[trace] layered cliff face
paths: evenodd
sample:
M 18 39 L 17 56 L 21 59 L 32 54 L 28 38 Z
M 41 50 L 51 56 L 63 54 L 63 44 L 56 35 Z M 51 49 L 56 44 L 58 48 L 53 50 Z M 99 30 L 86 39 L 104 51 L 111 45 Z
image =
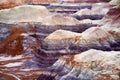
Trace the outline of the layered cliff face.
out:
M 95 27 L 88 29 L 82 33 L 81 34 L 79 33 L 63 30 L 58 30 L 54 32 L 45 38 L 41 45 L 41 46 L 40 50 L 37 56 L 38 56 L 38 55 L 44 57 L 40 59 L 43 59 L 45 57 L 49 57 L 49 59 L 53 60 L 53 61 L 57 59 L 57 56 L 58 57 L 62 55 L 68 55 L 79 54 L 81 52 L 91 49 L 91 48 L 100 50 L 104 50 L 109 51 L 114 50 L 115 47 L 119 46 L 119 43 L 116 39 L 117 38 L 115 38 L 109 33 L 104 29 L 103 29 L 99 27 Z M 43 61 L 42 62 L 43 64 L 49 60 L 45 60 Z M 49 64 L 51 62 L 48 62 L 48 66 Z M 56 57 L 56 58 L 53 58 L 53 56 Z M 40 57 L 38 60 L 39 61 Z M 117 43 L 118 45 L 116 45 Z M 41 65 L 41 61 L 40 63 Z
M 74 17 L 78 19 L 79 20 L 88 19 L 95 20 L 99 20 L 103 18 L 107 13 L 109 11 L 110 5 L 106 3 L 99 3 L 101 4 L 95 3 L 97 4 L 92 4 L 92 8 L 90 9 L 84 8 L 86 9 L 82 9 L 71 15 Z
M 0 45 L 1 43 L 0 48 L 0 54 L 7 54 L 15 56 L 15 55 L 19 55 L 26 52 L 26 51 L 30 49 L 34 50 L 37 49 L 37 48 L 39 45 L 40 47 L 39 42 L 37 39 L 30 37 L 26 37 L 26 38 L 20 34 L 25 33 L 32 33 L 30 32 L 34 33 L 36 32 L 35 28 L 31 25 L 33 24 L 29 24 L 29 22 L 36 22 L 40 20 L 44 17 L 50 15 L 50 14 L 46 8 L 42 6 L 38 6 L 26 5 L 22 5 L 24 6 L 19 6 L 14 8 L 2 10 L 0 10 L 0 26 L 1 34 L 0 39 L 1 37 Z M 34 14 L 36 14 L 35 16 L 31 16 Z M 31 43 L 35 43 L 36 44 L 31 44 Z M 39 15 L 40 17 L 40 18 L 38 17 Z
M 1 53 L 8 53 L 5 51 L 9 51 L 11 53 L 12 49 L 11 51 L 7 50 L 10 48 L 8 46 L 7 48 L 5 47 L 9 42 L 11 46 L 11 42 L 12 43 L 17 39 L 20 44 L 19 46 L 20 51 L 18 50 L 19 53 L 15 53 L 18 54 L 19 54 L 23 52 L 24 50 L 22 44 L 22 40 L 25 38 L 20 35 L 23 34 L 28 34 L 35 37 L 36 35 L 37 39 L 42 40 L 49 34 L 53 32 L 58 29 L 62 29 L 67 30 L 78 32 L 82 32 L 87 29 L 87 28 L 96 26 L 97 24 L 92 23 L 92 24 L 88 22 L 88 23 L 82 21 L 78 21 L 78 20 L 70 16 L 67 16 L 55 14 L 50 14 L 50 13 L 44 6 L 28 5 L 21 5 L 23 6 L 19 6 L 9 9 L 1 10 L 0 13 L 0 21 L 1 31 L 3 30 L 3 27 L 6 27 L 4 32 L 1 32 L 2 33 L 0 37 L 1 37 L 2 41 L 3 40 L 5 41 L 0 43 L 2 43 L 1 49 Z M 13 51 L 14 53 L 14 50 L 18 49 L 17 46 L 15 46 Z M 2 50 L 3 48 L 5 49 L 4 51 Z M 15 36 L 14 38 L 11 36 Z M 32 15 L 35 14 L 37 15 Z M 12 27 L 12 31 L 11 29 Z M 4 35 L 6 36 L 3 36 Z
M 39 4 L 40 0 L 29 0 L 21 2 L 22 0 L 18 1 L 21 6 L 16 7 L 8 9 L 0 10 L 0 68 L 1 70 L 0 75 L 0 79 L 8 79 L 8 77 L 12 76 L 8 74 L 13 74 L 12 78 L 16 78 L 23 80 L 30 80 L 28 79 L 34 80 L 41 74 L 38 79 L 39 80 L 91 80 L 89 79 L 98 80 L 120 80 L 120 64 L 119 60 L 120 60 L 119 56 L 120 44 L 120 19 L 119 15 L 120 11 L 119 6 L 112 8 L 109 11 L 110 6 L 106 3 L 91 3 L 92 1 L 85 0 L 90 3 L 82 3 L 74 4 L 78 6 L 74 6 L 68 3 L 59 4 L 56 8 L 62 10 L 63 13 L 57 12 L 49 12 L 44 6 L 36 5 L 21 5 L 23 3 L 28 4 Z M 94 2 L 98 2 L 99 0 L 93 0 Z M 71 12 L 72 10 L 76 12 L 72 14 Z M 52 9 L 50 8 L 54 6 L 49 6 L 48 9 Z M 66 13 L 68 9 L 69 14 Z M 13 56 L 8 55 L 14 55 Z
M 80 35 L 75 35 L 73 38 L 71 34 L 71 37 L 65 37 L 67 36 L 64 36 L 68 34 L 66 33 L 70 31 L 59 30 L 54 32 L 45 38 L 43 43 L 46 43 L 44 44 L 49 45 L 46 48 L 47 49 L 48 47 L 48 50 L 50 45 L 51 46 L 52 45 L 58 46 L 56 45 L 60 46 L 58 45 L 63 44 L 67 46 L 68 48 L 69 49 L 71 45 L 72 44 L 77 47 L 80 48 L 84 46 L 86 50 L 87 49 L 91 48 L 102 49 L 103 47 L 103 50 L 112 50 L 112 47 L 117 43 L 119 43 L 119 25 L 120 27 L 119 20 L 120 20 L 119 17 L 119 10 L 120 12 L 119 8 L 114 8 L 110 9 L 110 10 L 104 18 L 99 25 L 100 25 L 102 26 L 94 27 L 90 28 L 85 31 L 81 33 L 75 33 Z M 50 47 L 51 51 L 52 49 L 52 47 Z M 114 14 L 111 13 L 115 12 L 114 13 Z M 72 32 L 71 33 L 72 35 Z
M 72 35 L 69 37 L 66 37 L 67 33 L 69 31 L 59 30 L 54 32 L 47 37 L 45 39 L 43 43 L 46 43 L 42 45 L 48 45 L 48 46 L 44 48 L 47 50 L 52 50 L 52 48 L 53 48 L 54 51 L 54 48 L 52 47 L 51 46 L 55 45 L 56 48 L 58 45 L 58 49 L 60 46 L 63 47 L 63 46 L 60 45 L 65 45 L 64 49 L 68 48 L 68 51 L 72 49 L 73 47 L 73 50 L 76 49 L 75 51 L 79 50 L 80 51 L 84 51 L 91 48 L 97 49 L 108 50 L 113 50 L 113 48 L 117 46 L 118 43 L 119 45 L 119 14 L 117 14 L 117 13 L 119 10 L 118 8 L 117 11 L 116 10 L 117 9 L 111 9 L 108 13 L 108 15 L 107 15 L 105 20 L 105 18 L 102 20 L 106 22 L 103 22 L 104 25 L 100 27 L 93 27 L 88 29 L 80 34 L 81 33 L 75 33 L 80 35 L 75 35 L 73 38 Z M 116 13 L 111 15 L 111 11 L 112 12 L 115 11 L 117 12 L 114 13 Z M 110 16 L 111 16 L 113 20 L 112 21 L 110 17 L 108 19 L 107 16 Z M 112 22 L 109 22 L 110 19 Z M 67 51 L 66 49 L 66 53 L 68 53 Z M 113 23 L 114 21 L 114 25 Z M 72 32 L 70 33 L 72 34 Z M 72 52 L 71 50 L 70 52 Z
M 20 5 L 22 6 L 18 6 L 10 9 L 1 10 L 0 13 L 1 17 L 0 15 L 0 21 L 1 23 L 10 24 L 26 23 L 32 23 L 30 24 L 35 23 L 40 23 L 41 25 L 52 26 L 73 26 L 82 24 L 82 22 L 80 23 L 81 22 L 76 19 L 68 15 L 52 14 L 48 11 L 46 7 L 42 6 L 34 5 L 35 6 L 31 5 Z M 32 15 L 35 14 L 37 15 Z M 81 15 L 83 15 L 82 13 Z
M 120 78 L 120 74 L 119 76 L 120 71 L 120 67 L 118 66 L 120 66 L 119 62 L 120 58 L 119 59 L 120 52 L 111 51 L 111 52 L 102 51 L 96 50 L 90 49 L 92 50 L 89 50 L 80 54 L 70 56 L 66 56 L 62 57 L 53 64 L 54 65 L 48 68 L 49 71 L 53 71 L 57 73 L 56 74 L 50 73 L 50 75 L 53 75 L 54 79 L 52 80 L 56 79 L 54 80 L 82 80 L 80 79 L 85 80 L 102 80 L 100 79 L 105 80 L 119 80 Z M 48 75 L 47 73 L 43 75 Z
M 47 37 L 45 39 L 41 46 L 40 51 L 38 54 L 41 54 L 42 57 L 42 54 L 46 54 L 47 56 L 45 57 L 50 57 L 51 55 L 51 57 L 56 55 L 57 57 L 63 55 L 68 55 L 79 54 L 81 52 L 91 49 L 91 48 L 101 50 L 109 51 L 113 50 L 117 47 L 119 46 L 119 41 L 117 41 L 118 39 L 116 41 L 116 37 L 113 36 L 105 30 L 99 27 L 95 27 L 91 28 L 87 30 L 80 34 L 81 33 L 77 33 L 63 30 L 58 30 L 54 32 Z M 54 58 L 53 59 L 54 61 Z
M 67 15 L 51 14 L 44 6 L 30 5 L 21 5 L 23 6 L 19 6 L 9 9 L 1 10 L 0 13 L 1 16 L 0 17 L 1 27 L 12 27 L 10 26 L 18 27 L 22 26 L 23 27 L 32 26 L 36 31 L 36 33 L 39 33 L 38 38 L 43 40 L 45 36 L 46 37 L 49 34 L 53 32 L 58 29 L 62 29 L 67 30 L 78 32 L 82 32 L 87 29 L 91 27 L 94 27 L 98 24 L 95 22 L 90 21 L 85 22 L 87 21 L 79 21 L 76 19 L 72 17 Z M 37 15 L 32 15 L 35 14 Z
M 71 32 L 73 31 L 62 30 L 58 30 L 47 36 L 41 44 L 41 47 L 39 52 L 37 56 L 39 55 L 39 56 L 43 54 L 47 56 L 44 57 L 49 57 L 49 59 L 48 60 L 56 60 L 57 58 L 59 59 L 55 62 L 56 63 L 52 62 L 53 64 L 51 67 L 51 62 L 46 63 L 48 66 L 47 71 L 49 71 L 49 73 L 44 73 L 43 71 L 43 74 L 39 76 L 38 80 L 42 80 L 43 78 L 41 77 L 45 76 L 49 78 L 54 78 L 51 80 L 77 80 L 84 79 L 91 80 L 89 79 L 98 80 L 115 80 L 120 79 L 119 60 L 120 60 L 118 56 L 119 56 L 120 44 L 120 30 L 120 22 L 119 24 L 120 18 L 120 8 L 118 7 L 114 7 L 109 10 L 107 14 L 102 20 L 99 24 L 99 26 L 90 28 L 81 33 Z M 43 62 L 39 62 L 39 64 L 44 64 L 44 62 L 47 62 L 47 60 L 45 60 Z M 40 61 L 42 58 L 39 57 Z M 88 49 L 92 49 L 92 50 L 90 50 Z M 95 50 L 93 50 L 93 49 L 97 49 Z M 98 51 L 101 50 L 103 51 Z M 55 58 L 52 57 L 54 56 Z

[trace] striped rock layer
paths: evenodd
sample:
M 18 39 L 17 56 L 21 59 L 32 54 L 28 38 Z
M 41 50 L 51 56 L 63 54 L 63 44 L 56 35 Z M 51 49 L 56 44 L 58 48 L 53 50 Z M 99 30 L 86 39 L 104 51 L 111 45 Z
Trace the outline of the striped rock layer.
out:
M 120 25 L 119 20 L 120 22 L 119 13 L 120 9 L 118 8 L 112 8 L 103 19 L 100 23 L 101 26 L 95 27 L 90 28 L 81 33 L 78 33 L 65 30 L 57 30 L 49 35 L 42 41 L 40 49 L 37 55 L 37 57 L 39 56 L 43 58 L 37 58 L 37 61 L 41 61 L 39 64 L 40 65 L 50 66 L 59 56 L 66 55 L 70 55 L 79 54 L 79 53 L 90 49 L 94 49 L 108 51 L 116 50 L 114 51 L 120 50 L 120 37 L 119 39 L 120 33 Z M 41 60 L 45 57 L 49 57 L 48 58 L 47 60 Z M 51 62 L 48 62 L 48 60 L 51 60 Z M 46 64 L 43 63 L 47 62 L 46 63 Z M 114 11 L 114 15 L 113 13 Z M 43 55 L 45 56 L 42 56 Z M 53 58 L 54 57 L 56 58 Z

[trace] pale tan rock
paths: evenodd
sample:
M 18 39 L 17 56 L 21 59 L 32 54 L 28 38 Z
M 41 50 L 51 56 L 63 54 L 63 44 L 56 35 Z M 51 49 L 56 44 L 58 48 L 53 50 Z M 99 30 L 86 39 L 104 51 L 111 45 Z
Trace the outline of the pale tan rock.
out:
M 101 42 L 105 40 L 108 40 L 109 39 L 111 35 L 103 29 L 102 29 L 99 27 L 92 27 L 94 28 L 90 28 L 85 31 L 81 34 L 83 39 L 85 39 L 87 43 L 88 42 L 95 42 L 93 41 L 97 42 L 95 41 L 101 41 Z
M 40 22 L 44 19 L 42 18 L 46 18 L 45 17 L 50 15 L 49 11 L 43 6 L 31 5 L 21 5 L 23 6 L 18 6 L 14 8 L 2 10 L 0 12 L 0 22 L 3 23 L 12 23 L 27 22 Z
M 120 52 L 118 51 L 119 52 L 113 51 L 109 52 L 97 50 L 92 49 L 90 50 L 89 50 L 79 54 L 70 56 L 64 56 L 58 59 L 53 65 L 53 66 L 49 69 L 54 68 L 53 70 L 58 71 L 57 73 L 58 73 L 56 77 L 54 78 L 61 80 L 69 80 L 69 78 L 76 79 L 74 80 L 79 79 L 77 80 L 82 79 L 89 79 L 87 80 L 93 79 L 98 80 L 102 79 L 107 80 L 111 79 L 116 80 L 114 79 L 119 79 L 120 66 L 119 62 L 120 64 Z M 63 74 L 62 76 L 60 75 Z
M 110 9 L 106 16 L 105 15 L 104 19 L 102 19 L 100 23 L 102 23 L 101 25 L 97 27 L 93 27 L 88 29 L 80 34 L 81 35 L 78 39 L 77 37 L 77 40 L 72 39 L 72 40 L 73 41 L 69 40 L 68 41 L 69 44 L 69 41 L 73 42 L 73 44 L 85 45 L 87 45 L 85 46 L 94 44 L 102 46 L 105 45 L 109 45 L 112 41 L 113 43 L 117 41 L 119 42 L 120 38 L 119 39 L 120 35 L 120 25 L 119 21 L 120 23 L 120 17 L 119 19 L 120 14 L 118 13 L 120 13 L 120 9 L 118 8 L 113 8 L 111 9 Z M 87 9 L 85 9 L 84 8 L 83 12 L 84 14 L 84 9 L 85 10 L 85 12 L 86 14 L 86 10 L 89 10 Z M 58 35 L 59 34 L 54 34 L 54 31 L 53 33 L 54 35 Z M 51 42 L 52 40 L 52 36 L 49 37 L 49 38 L 51 37 Z M 89 23 L 89 20 L 85 21 L 87 22 L 88 21 Z M 63 37 L 61 36 L 59 35 L 59 37 Z M 80 13 L 83 13 L 81 11 Z M 79 22 L 82 23 L 82 22 L 83 21 Z M 65 32 L 64 34 L 66 34 Z M 80 14 L 81 15 L 83 14 Z M 57 42 L 57 39 L 56 40 Z
M 46 42 L 50 42 L 55 43 L 63 41 L 67 41 L 74 40 L 78 37 L 78 39 L 81 35 L 81 34 L 69 31 L 63 30 L 58 30 L 54 32 L 47 37 L 45 39 Z
M 87 9 L 82 9 L 73 14 L 74 15 L 82 16 L 83 15 L 92 15 L 90 16 L 95 15 L 103 15 L 107 14 L 107 13 L 109 10 L 109 6 L 110 5 L 101 3 L 97 4 L 97 3 L 93 5 L 92 8 L 93 9 L 89 9 L 85 8 Z
M 84 15 L 88 15 L 89 14 L 90 15 L 91 14 L 91 10 L 89 9 L 84 9 L 80 10 L 74 14 L 77 15 L 81 16 Z
M 32 22 L 30 23 L 38 22 L 42 24 L 42 25 L 53 26 L 67 26 L 78 25 L 80 24 L 78 20 L 74 18 L 69 16 L 65 16 L 54 14 L 50 14 L 50 13 L 46 8 L 46 7 L 38 5 L 21 5 L 23 6 L 19 6 L 9 9 L 1 10 L 0 13 L 0 22 L 2 23 L 6 23 L 11 24 L 23 22 Z
M 78 20 L 74 18 L 68 16 L 64 16 L 56 14 L 54 15 L 52 15 L 45 18 L 44 19 L 42 22 L 42 25 L 53 25 L 51 26 L 60 25 L 65 25 L 63 26 L 67 25 L 69 26 L 72 25 L 76 25 L 80 24 Z
M 120 9 L 120 0 L 111 0 L 110 3 L 111 5 L 118 6 Z
M 76 62 L 84 62 L 89 64 L 89 62 L 92 62 L 92 61 L 99 61 L 102 62 L 104 66 L 106 64 L 106 65 L 112 65 L 118 63 L 114 61 L 118 61 L 114 59 L 120 59 L 120 58 L 117 58 L 117 56 L 119 56 L 120 52 L 119 51 L 118 52 L 112 51 L 111 52 L 107 52 L 107 51 L 93 50 L 93 49 L 87 51 L 80 54 L 78 54 L 74 56 L 74 59 Z M 118 64 L 119 67 L 120 65 Z M 115 62 L 115 63 L 114 62 Z M 118 62 L 119 63 L 119 62 Z
M 45 41 L 49 43 L 49 42 L 55 44 L 56 43 L 57 44 L 61 42 L 70 43 L 71 43 L 78 45 L 82 45 L 80 46 L 85 45 L 83 46 L 87 45 L 85 46 L 89 45 L 93 45 L 94 44 L 99 45 L 99 46 L 108 44 L 108 41 L 112 41 L 110 42 L 114 41 L 114 39 L 111 34 L 110 34 L 103 29 L 99 27 L 94 27 L 87 29 L 87 30 L 80 34 L 80 33 L 73 32 L 65 30 L 58 30 L 54 32 L 45 38 Z

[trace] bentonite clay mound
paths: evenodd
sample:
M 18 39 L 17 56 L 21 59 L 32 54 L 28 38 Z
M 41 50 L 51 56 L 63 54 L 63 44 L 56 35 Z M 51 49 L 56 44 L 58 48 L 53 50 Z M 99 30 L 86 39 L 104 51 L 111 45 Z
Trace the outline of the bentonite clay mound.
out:
M 119 50 L 118 52 L 113 51 L 109 52 L 96 50 L 90 49 L 92 50 L 89 50 L 80 54 L 69 56 L 70 55 L 64 56 L 62 57 L 57 60 L 52 66 L 48 68 L 48 71 L 52 72 L 50 73 L 43 73 L 38 79 L 38 80 L 42 80 L 41 76 L 46 75 L 47 78 L 48 76 L 48 79 L 53 76 L 53 79 L 50 80 L 119 80 L 120 78 L 120 66 L 119 62 L 120 58 L 120 54 Z M 47 80 L 46 78 L 45 80 Z M 55 73 L 57 74 L 54 74 Z
M 76 32 L 82 32 L 87 29 L 91 27 L 93 27 L 97 26 L 97 20 L 96 22 L 91 20 L 87 21 L 87 20 L 78 21 L 78 20 L 70 16 L 61 15 L 55 14 L 50 14 L 50 13 L 44 6 L 32 5 L 20 5 L 22 6 L 18 6 L 10 9 L 0 10 L 0 22 L 1 27 L 8 27 L 12 26 L 17 27 L 23 26 L 21 27 L 27 27 L 25 26 L 29 27 L 28 23 L 29 24 L 35 29 L 36 29 L 36 33 L 39 33 L 38 37 L 41 41 L 42 40 L 49 34 L 55 31 L 56 30 L 60 29 L 73 31 Z M 34 14 L 36 15 L 33 15 Z
M 91 48 L 97 49 L 108 50 L 112 50 L 113 46 L 114 48 L 116 44 L 116 47 L 118 43 L 119 45 L 119 26 L 115 27 L 114 26 L 113 28 L 111 24 L 111 28 L 111 30 L 109 26 L 109 30 L 106 26 L 104 27 L 93 27 L 88 29 L 82 33 L 81 34 L 79 33 L 70 32 L 69 31 L 62 30 L 58 30 L 54 32 L 45 38 L 44 43 L 43 41 L 43 45 L 42 47 L 46 49 L 47 50 L 52 50 L 53 47 L 53 51 L 54 50 L 55 50 L 54 48 L 60 48 L 58 49 L 63 48 L 65 50 L 64 53 L 68 53 L 68 52 L 72 53 L 76 53 L 74 52 L 70 51 L 73 49 L 73 51 L 75 51 L 79 50 L 78 53 L 79 51 L 83 51 L 87 50 Z M 67 33 L 68 35 L 68 32 L 69 32 L 69 36 L 70 37 L 68 37 Z M 116 23 L 116 25 L 119 25 L 119 23 Z M 46 47 L 44 47 L 45 44 Z M 78 34 L 76 35 L 73 34 Z M 64 44 L 64 48 L 63 46 Z M 54 46 L 52 47 L 50 46 Z M 74 50 L 75 48 L 76 50 Z M 75 36 L 72 36 L 73 35 Z
M 34 80 L 38 77 L 38 79 L 36 80 L 119 80 L 120 78 L 120 52 L 116 50 L 120 50 L 120 15 L 120 11 L 119 6 L 112 8 L 102 20 L 97 27 L 92 27 L 97 25 L 93 25 L 92 20 L 83 20 L 79 21 L 74 18 L 70 16 L 54 14 L 50 14 L 48 10 L 44 7 L 43 6 L 29 5 L 23 5 L 21 6 L 20 6 L 9 9 L 0 10 L 0 27 L 1 25 L 0 32 L 0 55 L 3 57 L 0 57 L 0 69 L 1 67 L 0 75 L 0 79 L 14 79 L 18 78 L 18 80 L 30 80 L 28 79 Z M 4 54 L 17 55 L 17 56 L 12 57 L 10 57 Z M 33 60 L 31 59 L 34 55 L 34 59 Z M 29 54 L 32 53 L 32 55 L 26 55 Z M 41 74 L 39 77 L 37 76 Z M 104 9 L 103 12 L 104 14 Z M 96 49 L 98 50 L 93 50 Z M 13 75 L 8 75 L 11 74 Z
M 107 3 L 100 3 L 98 4 L 97 2 L 96 4 L 92 4 L 92 8 L 90 9 L 84 8 L 86 9 L 81 9 L 75 13 L 71 15 L 74 17 L 79 20 L 88 19 L 95 20 L 99 20 L 103 18 L 107 13 L 109 11 L 110 5 Z
M 43 6 L 29 5 L 23 5 L 21 6 L 16 7 L 9 9 L 1 10 L 0 13 L 0 19 L 1 25 L 0 23 L 1 29 L 1 34 L 0 38 L 2 42 L 0 50 L 0 53 L 9 53 L 7 54 L 17 51 L 15 54 L 19 54 L 23 53 L 24 49 L 23 50 L 23 45 L 22 45 L 24 37 L 21 36 L 22 33 L 26 33 L 35 37 L 36 35 L 38 39 L 42 40 L 49 34 L 53 32 L 58 29 L 71 30 L 69 31 L 81 32 L 85 30 L 90 27 L 95 26 L 97 25 L 95 24 L 85 23 L 83 24 L 81 20 L 81 22 L 69 16 L 55 15 L 51 15 L 47 9 Z M 11 27 L 13 27 L 16 29 L 14 30 L 15 29 L 10 30 Z M 33 31 L 29 31 L 32 27 Z M 10 44 L 17 44 L 13 46 Z M 14 46 L 14 49 L 11 48 L 11 45 L 12 47 Z M 6 27 L 5 29 L 2 27 Z M 37 33 L 34 35 L 32 34 Z M 37 15 L 32 15 L 35 14 Z M 2 32 L 3 31 L 5 32 Z M 6 36 L 3 36 L 4 35 Z M 3 50 L 4 49 L 6 50 Z
M 59 25 L 78 25 L 79 23 L 79 21 L 74 18 L 66 16 L 58 15 L 52 15 L 47 17 L 43 20 L 42 26 L 43 25 L 54 25 L 52 26 Z
M 39 63 L 39 65 L 45 65 L 44 62 L 46 62 L 47 66 L 50 66 L 53 62 L 54 64 L 54 60 L 56 60 L 59 56 L 64 55 L 79 54 L 79 53 L 90 49 L 94 49 L 107 51 L 116 50 L 120 50 L 120 25 L 119 20 L 120 22 L 119 14 L 120 16 L 119 12 L 120 12 L 119 8 L 112 8 L 107 14 L 105 18 L 100 22 L 102 23 L 101 26 L 95 27 L 90 28 L 85 31 L 81 33 L 78 33 L 65 30 L 58 30 L 54 32 L 49 35 L 42 41 L 40 50 L 37 55 L 36 53 L 36 58 Z M 44 57 L 50 57 L 46 60 L 42 61 Z M 111 14 L 114 12 L 116 14 Z M 54 56 L 55 58 L 52 57 Z M 50 60 L 52 61 L 49 61 Z
M 79 53 L 87 50 L 92 48 L 94 49 L 105 50 L 109 51 L 114 49 L 112 48 L 118 46 L 115 44 L 120 44 L 118 43 L 117 43 L 116 38 L 113 37 L 113 36 L 103 29 L 99 27 L 94 27 L 92 28 L 91 28 L 82 33 L 82 34 L 74 32 L 63 30 L 58 30 L 54 32 L 45 38 L 46 39 L 42 42 L 40 50 L 36 56 L 38 58 L 37 61 L 39 61 L 39 64 L 44 64 L 46 62 L 45 66 L 50 65 L 61 55 L 75 54 L 79 54 Z M 44 56 L 45 57 L 49 57 L 48 59 L 43 61 Z M 52 60 L 48 62 L 49 59 Z M 54 59 L 53 57 L 54 55 Z M 38 57 L 39 56 L 41 57 Z
M 66 15 L 62 16 L 64 15 L 53 14 L 49 14 L 51 13 L 45 8 L 47 7 L 35 5 L 21 5 L 23 6 L 19 6 L 9 9 L 1 10 L 0 13 L 0 21 L 1 23 L 12 24 L 25 22 L 23 23 L 27 22 L 36 23 L 41 23 L 43 25 L 52 26 L 50 25 L 55 26 L 68 26 L 66 25 L 71 26 L 78 25 L 80 24 L 78 20 L 72 17 Z M 37 15 L 32 15 L 35 14 Z
M 50 15 L 49 11 L 43 6 L 39 6 L 27 5 L 21 5 L 23 6 L 18 6 L 11 9 L 7 9 L 3 10 L 0 11 L 0 22 L 3 23 L 7 23 L 10 24 L 8 23 L 14 24 L 12 23 L 26 22 L 41 22 L 44 17 L 45 19 L 45 17 Z
M 120 8 L 114 8 L 110 9 L 110 10 L 101 22 L 101 25 L 103 26 L 93 27 L 88 29 L 82 33 L 81 32 L 81 36 L 76 38 L 78 39 L 75 41 L 74 38 L 69 38 L 65 37 L 62 39 L 58 39 L 63 37 L 62 35 L 65 35 L 67 34 L 65 33 L 64 32 L 61 36 L 61 33 L 60 35 L 56 33 L 58 32 L 56 31 L 54 32 L 47 37 L 46 38 L 44 41 L 47 43 L 47 42 L 52 44 L 56 44 L 56 43 L 58 44 L 62 42 L 75 44 L 82 44 L 82 46 L 88 44 L 99 44 L 99 43 L 103 45 L 104 44 L 108 44 L 106 43 L 107 41 L 109 45 L 112 41 L 113 43 L 115 39 L 116 42 L 116 39 L 119 43 L 119 31 L 120 25 L 119 20 L 120 22 L 119 14 L 120 16 L 119 11 L 120 13 Z M 55 38 L 54 36 L 59 36 L 59 38 Z M 114 13 L 114 14 L 111 13 L 115 12 Z M 62 29 L 61 32 L 62 33 Z M 76 37 L 75 35 L 74 37 Z M 116 34 L 118 35 L 115 35 Z M 64 41 L 65 40 L 67 41 Z

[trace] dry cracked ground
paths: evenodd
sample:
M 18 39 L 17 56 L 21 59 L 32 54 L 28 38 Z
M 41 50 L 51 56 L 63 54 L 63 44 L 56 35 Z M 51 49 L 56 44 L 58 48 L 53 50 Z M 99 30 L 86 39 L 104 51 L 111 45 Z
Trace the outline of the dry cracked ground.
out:
M 0 80 L 120 80 L 120 0 L 0 0 Z

